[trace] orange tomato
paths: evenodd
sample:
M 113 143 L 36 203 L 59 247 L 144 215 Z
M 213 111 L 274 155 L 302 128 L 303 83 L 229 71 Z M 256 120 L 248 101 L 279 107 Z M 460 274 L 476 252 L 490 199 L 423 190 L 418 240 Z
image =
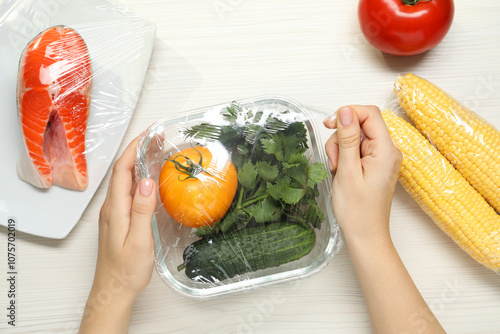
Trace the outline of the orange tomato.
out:
M 162 168 L 159 179 L 159 191 L 161 200 L 165 209 L 170 216 L 179 223 L 191 227 L 212 226 L 224 216 L 231 205 L 237 189 L 238 182 L 236 169 L 230 160 L 227 150 L 222 145 L 208 148 L 200 146 L 183 150 L 166 161 Z

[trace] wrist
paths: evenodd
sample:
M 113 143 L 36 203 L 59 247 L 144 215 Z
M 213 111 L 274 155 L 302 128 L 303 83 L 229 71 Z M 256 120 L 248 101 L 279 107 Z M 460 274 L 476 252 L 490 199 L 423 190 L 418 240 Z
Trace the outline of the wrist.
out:
M 106 282 L 94 282 L 91 289 L 89 296 L 89 301 L 92 300 L 96 304 L 103 304 L 110 305 L 119 304 L 123 308 L 128 307 L 132 307 L 138 294 L 131 290 L 126 288 L 127 287 L 117 281 L 110 280 Z
M 135 273 L 123 268 L 121 270 L 112 268 L 107 268 L 98 265 L 95 274 L 91 291 L 91 295 L 102 298 L 105 294 L 111 300 L 116 300 L 133 304 L 133 303 L 142 290 L 137 287 Z
M 107 333 L 105 334 L 123 333 L 127 331 L 133 306 L 136 296 L 128 291 L 123 290 L 118 287 L 113 287 L 109 285 L 102 285 L 95 282 L 92 288 L 87 301 L 79 333 L 84 334 L 90 333 L 95 334 Z
M 344 236 L 348 250 L 351 255 L 366 254 L 375 254 L 389 250 L 395 250 L 389 231 L 385 232 L 381 231 L 376 233 L 360 234 L 344 234 Z

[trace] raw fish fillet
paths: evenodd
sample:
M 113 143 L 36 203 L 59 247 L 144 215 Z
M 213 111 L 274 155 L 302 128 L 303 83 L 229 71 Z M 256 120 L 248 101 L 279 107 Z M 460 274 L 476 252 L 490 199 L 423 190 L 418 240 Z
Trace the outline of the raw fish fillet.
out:
M 18 162 L 17 169 L 19 178 L 40 188 L 48 188 L 52 185 L 82 191 L 86 189 L 88 184 L 87 163 L 85 155 L 85 139 L 89 112 L 92 81 L 92 71 L 90 57 L 86 44 L 80 35 L 70 27 L 56 26 L 43 31 L 28 44 L 21 57 L 18 78 L 18 112 L 24 140 L 24 149 Z

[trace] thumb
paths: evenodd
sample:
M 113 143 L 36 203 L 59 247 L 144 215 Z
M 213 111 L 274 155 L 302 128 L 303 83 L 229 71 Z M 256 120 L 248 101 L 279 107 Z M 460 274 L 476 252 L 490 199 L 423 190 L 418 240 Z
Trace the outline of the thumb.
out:
M 127 239 L 132 238 L 139 242 L 139 244 L 147 244 L 148 239 L 152 241 L 152 226 L 151 222 L 156 204 L 156 198 L 155 183 L 152 179 L 146 178 L 147 179 L 142 179 L 137 187 L 133 200 L 132 205 L 131 219 L 129 233 Z
M 338 166 L 338 170 L 346 170 L 344 171 L 359 169 L 360 167 L 360 147 L 361 131 L 357 114 L 351 107 L 342 107 L 337 112 L 337 131 L 339 151 Z

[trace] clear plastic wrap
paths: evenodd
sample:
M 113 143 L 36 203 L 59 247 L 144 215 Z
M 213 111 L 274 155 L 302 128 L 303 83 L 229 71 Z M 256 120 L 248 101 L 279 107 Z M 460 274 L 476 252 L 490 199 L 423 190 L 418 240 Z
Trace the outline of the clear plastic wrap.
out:
M 1 165 L 2 185 L 0 189 L 0 224 L 6 224 L 9 218 L 15 220 L 19 231 L 52 238 L 64 238 L 76 224 L 106 173 L 119 147 L 137 103 L 154 45 L 155 26 L 130 11 L 122 4 L 104 0 L 76 1 L 57 0 L 43 1 L 29 0 L 13 1 L 5 0 L 0 8 L 0 40 L 3 46 L 0 50 L 2 76 L 0 90 L 4 103 L 0 133 L 2 137 L 0 144 L 6 163 Z M 30 210 L 25 209 L 29 199 Z
M 483 195 L 493 208 L 500 212 L 500 132 L 470 109 L 463 106 L 452 97 L 433 84 L 415 75 L 408 73 L 397 78 L 395 85 L 395 90 L 398 102 L 416 126 L 438 149 L 471 184 L 475 189 Z
M 397 112 L 385 111 L 383 115 L 394 142 L 404 155 L 399 180 L 405 189 L 433 221 L 465 251 L 477 261 L 495 272 L 500 273 L 500 214 L 494 210 L 499 211 L 500 195 L 500 132 L 484 120 L 433 84 L 408 72 L 408 74 L 397 77 L 395 85 L 396 100 L 390 102 L 388 108 Z M 414 126 L 402 118 L 411 120 Z
M 158 185 L 157 208 L 152 221 L 156 256 L 156 268 L 162 280 L 174 290 L 188 297 L 203 299 L 309 276 L 321 270 L 341 247 L 340 231 L 334 217 L 331 201 L 331 179 L 325 167 L 327 161 L 311 111 L 293 101 L 280 97 L 268 96 L 228 103 L 193 111 L 161 120 L 152 125 L 140 138 L 137 150 L 136 180 L 151 177 Z
M 21 56 L 18 75 L 17 94 L 17 106 L 23 137 L 23 148 L 17 167 L 19 178 L 39 188 L 49 188 L 54 184 L 65 188 L 82 191 L 88 187 L 87 164 L 85 150 L 85 141 L 91 96 L 92 82 L 92 68 L 88 49 L 81 35 L 71 28 L 63 26 L 55 26 L 44 30 L 29 43 Z

